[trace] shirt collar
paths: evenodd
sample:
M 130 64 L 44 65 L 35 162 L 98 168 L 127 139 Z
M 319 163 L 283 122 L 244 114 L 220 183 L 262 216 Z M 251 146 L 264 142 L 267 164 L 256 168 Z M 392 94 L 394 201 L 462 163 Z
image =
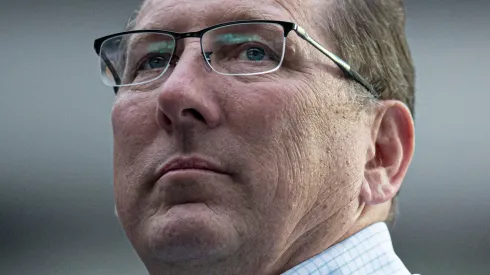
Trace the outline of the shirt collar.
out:
M 386 223 L 380 222 L 367 227 L 339 243 L 329 248 L 323 252 L 309 259 L 286 272 L 282 275 L 307 275 L 314 274 L 318 275 L 331 274 L 368 274 L 372 275 L 383 274 L 410 274 L 404 265 L 395 253 L 393 248 L 389 231 Z

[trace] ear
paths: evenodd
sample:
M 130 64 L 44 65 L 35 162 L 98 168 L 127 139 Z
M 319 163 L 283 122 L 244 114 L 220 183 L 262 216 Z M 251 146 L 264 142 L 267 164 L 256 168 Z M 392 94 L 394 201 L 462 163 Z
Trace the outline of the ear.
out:
M 374 120 L 371 126 L 371 134 L 368 148 L 363 182 L 360 195 L 363 202 L 369 205 L 380 204 L 391 200 L 397 193 L 405 176 L 413 156 L 414 148 L 414 126 L 413 119 L 409 110 L 406 105 L 399 101 L 393 100 L 382 101 L 376 108 Z

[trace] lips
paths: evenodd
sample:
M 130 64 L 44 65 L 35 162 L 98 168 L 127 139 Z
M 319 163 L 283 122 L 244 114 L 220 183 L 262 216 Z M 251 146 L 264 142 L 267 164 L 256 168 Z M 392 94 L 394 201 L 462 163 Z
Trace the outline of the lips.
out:
M 224 173 L 222 169 L 216 164 L 210 161 L 206 160 L 202 158 L 194 157 L 178 157 L 170 160 L 164 164 L 160 171 L 160 176 L 163 176 L 168 173 L 173 171 L 186 170 L 200 170 L 213 172 L 218 173 Z
M 227 175 L 224 169 L 218 164 L 210 160 L 203 158 L 202 157 L 180 157 L 172 158 L 165 162 L 157 172 L 160 191 L 163 196 L 164 203 L 167 207 L 171 207 L 175 205 L 194 203 L 203 203 L 209 200 L 213 197 L 217 195 L 216 190 L 215 181 L 198 173 L 206 172 L 215 173 L 223 175 Z

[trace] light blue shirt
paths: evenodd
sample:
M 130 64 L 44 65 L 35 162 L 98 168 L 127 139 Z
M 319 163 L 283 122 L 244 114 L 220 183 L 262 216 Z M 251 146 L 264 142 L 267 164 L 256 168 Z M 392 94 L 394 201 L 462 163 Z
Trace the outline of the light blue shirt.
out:
M 380 222 L 365 228 L 352 236 L 333 246 L 284 273 L 282 275 L 409 275 L 411 274 L 396 254 L 393 248 L 389 231 L 385 223 Z

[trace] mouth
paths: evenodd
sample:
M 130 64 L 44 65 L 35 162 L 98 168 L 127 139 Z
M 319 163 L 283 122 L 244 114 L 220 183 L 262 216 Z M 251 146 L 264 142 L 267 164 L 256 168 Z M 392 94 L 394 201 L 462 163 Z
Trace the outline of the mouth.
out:
M 186 205 L 191 206 L 208 202 L 214 197 L 218 195 L 216 192 L 216 184 L 221 181 L 223 176 L 229 175 L 220 164 L 206 158 L 194 156 L 186 157 L 179 156 L 168 160 L 156 171 L 157 180 L 156 185 L 163 195 L 163 202 L 168 208 L 177 205 Z
M 207 172 L 224 174 L 223 169 L 219 167 L 219 165 L 205 159 L 196 157 L 179 157 L 171 159 L 162 166 L 158 173 L 160 178 L 164 176 L 171 173 L 177 173 Z

